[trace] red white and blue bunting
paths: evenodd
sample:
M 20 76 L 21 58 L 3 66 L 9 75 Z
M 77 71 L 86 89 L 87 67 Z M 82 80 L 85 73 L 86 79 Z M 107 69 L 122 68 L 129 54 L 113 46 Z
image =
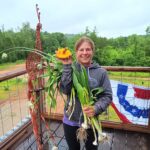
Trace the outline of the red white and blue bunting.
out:
M 150 112 L 150 88 L 141 87 L 135 86 L 130 84 L 120 83 L 116 81 L 111 80 L 111 83 L 113 91 L 113 100 L 112 105 L 119 117 L 124 123 L 131 123 L 143 125 L 148 125 L 148 119 Z

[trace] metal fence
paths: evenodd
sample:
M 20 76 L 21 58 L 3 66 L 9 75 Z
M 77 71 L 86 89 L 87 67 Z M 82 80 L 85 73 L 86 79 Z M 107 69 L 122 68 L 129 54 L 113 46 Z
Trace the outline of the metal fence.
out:
M 0 76 L 4 79 L 0 81 L 0 141 L 4 140 L 5 139 L 14 132 L 20 127 L 28 121 L 30 120 L 30 117 L 28 109 L 27 96 L 27 76 L 26 74 L 20 75 L 22 74 L 18 74 L 17 76 L 11 78 L 11 77 L 7 79 L 3 76 Z

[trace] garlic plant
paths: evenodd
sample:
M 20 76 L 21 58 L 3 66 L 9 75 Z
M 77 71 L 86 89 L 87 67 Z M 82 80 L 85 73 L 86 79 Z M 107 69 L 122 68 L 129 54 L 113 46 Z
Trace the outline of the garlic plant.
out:
M 91 90 L 90 89 L 88 83 L 88 78 L 85 67 L 83 66 L 81 66 L 81 71 L 78 71 L 74 65 L 72 65 L 73 71 L 73 86 L 77 92 L 78 97 L 81 103 L 82 109 L 85 106 L 91 106 L 93 105 L 96 98 L 96 95 L 101 93 L 103 90 L 102 88 L 98 88 Z M 86 129 L 88 129 L 91 124 L 94 134 L 95 140 L 93 141 L 93 145 L 97 145 L 97 141 L 101 142 L 107 139 L 107 135 L 103 133 L 102 134 L 102 129 L 101 124 L 98 120 L 98 118 L 94 116 L 95 117 L 87 117 L 86 114 L 83 113 L 84 118 L 84 122 L 82 123 L 80 128 L 77 133 L 77 138 L 84 141 L 85 140 L 87 139 Z M 96 131 L 98 132 L 98 138 L 97 140 Z M 92 94 L 95 93 L 94 95 Z

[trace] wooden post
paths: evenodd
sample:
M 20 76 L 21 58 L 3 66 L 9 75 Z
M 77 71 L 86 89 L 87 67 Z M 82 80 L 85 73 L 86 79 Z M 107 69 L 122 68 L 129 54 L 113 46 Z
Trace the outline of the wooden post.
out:
M 148 125 L 149 131 L 150 129 L 150 113 L 149 111 L 149 116 Z

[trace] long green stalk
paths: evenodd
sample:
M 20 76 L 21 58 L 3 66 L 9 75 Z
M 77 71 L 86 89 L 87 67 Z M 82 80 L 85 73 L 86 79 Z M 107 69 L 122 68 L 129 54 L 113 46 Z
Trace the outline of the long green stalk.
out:
M 78 97 L 81 103 L 82 111 L 84 106 L 89 106 L 93 105 L 97 95 L 104 91 L 103 90 L 102 88 L 99 88 L 93 89 L 91 92 L 88 83 L 88 77 L 86 71 L 86 70 L 83 65 L 81 68 L 80 75 L 81 73 L 80 77 L 79 74 L 76 68 L 73 65 L 73 85 L 75 88 L 77 92 Z M 85 129 L 87 129 L 90 123 L 91 125 L 94 133 L 95 141 L 92 143 L 96 145 L 97 143 L 96 131 L 94 130 L 96 129 L 98 133 L 98 137 L 99 141 L 101 141 L 106 138 L 102 132 L 101 123 L 98 122 L 98 118 L 96 117 L 87 117 L 86 114 L 85 115 L 83 111 L 84 121 L 81 126 Z

